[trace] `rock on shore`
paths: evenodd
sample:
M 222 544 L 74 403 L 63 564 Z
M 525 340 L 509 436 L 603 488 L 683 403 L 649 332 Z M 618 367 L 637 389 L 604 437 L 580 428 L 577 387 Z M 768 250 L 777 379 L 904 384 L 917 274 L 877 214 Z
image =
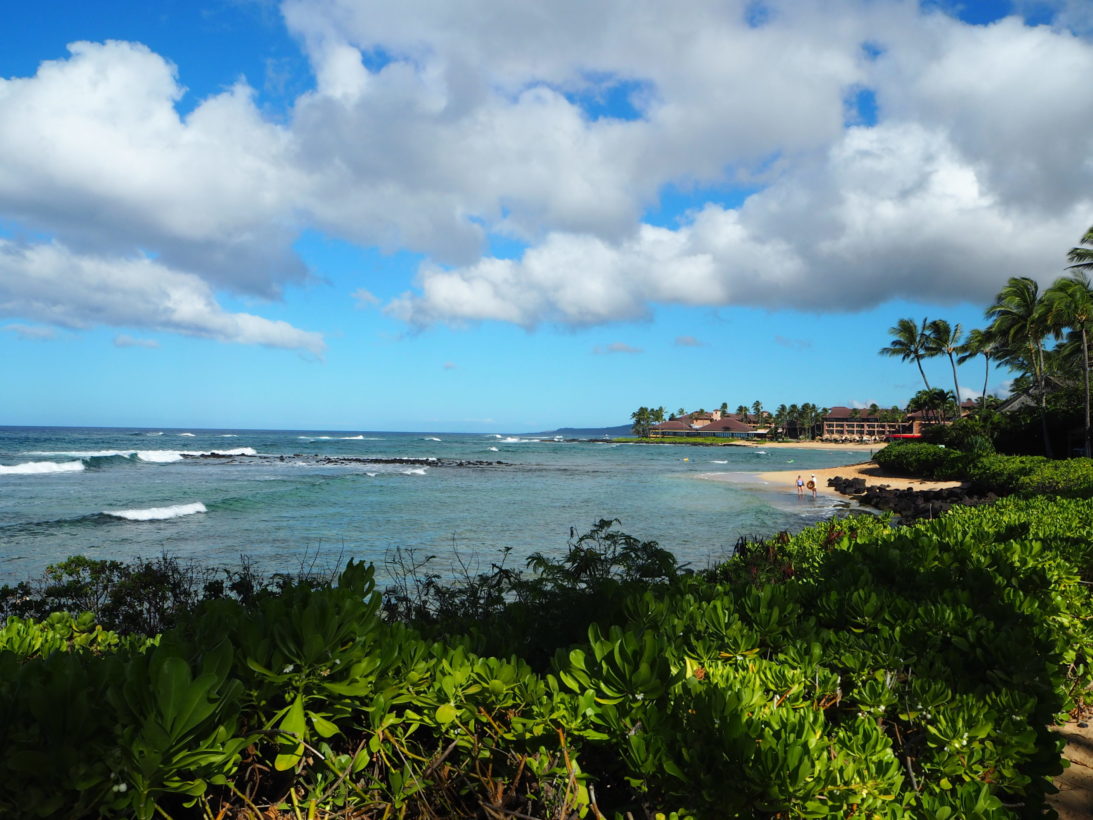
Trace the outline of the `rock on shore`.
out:
M 994 493 L 978 494 L 964 487 L 955 487 L 932 490 L 894 489 L 886 485 L 868 485 L 863 478 L 848 478 L 837 476 L 828 479 L 827 484 L 841 494 L 853 497 L 862 505 L 894 513 L 902 522 L 926 518 L 934 518 L 956 505 L 971 506 L 995 502 L 998 498 Z

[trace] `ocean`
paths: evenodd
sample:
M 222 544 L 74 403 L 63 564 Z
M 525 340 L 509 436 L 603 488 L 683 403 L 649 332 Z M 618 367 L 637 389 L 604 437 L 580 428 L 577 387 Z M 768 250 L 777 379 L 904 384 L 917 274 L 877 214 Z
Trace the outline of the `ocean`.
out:
M 0 584 L 36 577 L 46 566 L 73 555 L 125 561 L 168 554 L 214 566 L 234 566 L 245 556 L 262 572 L 295 571 L 311 563 L 328 566 L 350 558 L 375 563 L 380 580 L 386 576 L 386 561 L 396 548 L 436 558 L 430 566 L 444 575 L 461 560 L 486 569 L 509 547 L 508 567 L 520 567 L 530 553 L 563 554 L 571 532 L 584 533 L 600 518 L 620 519 L 619 530 L 670 549 L 680 560 L 701 567 L 729 555 L 739 536 L 767 536 L 782 530 L 797 531 L 846 507 L 847 503 L 833 498 L 798 499 L 792 487 L 763 487 L 748 475 L 763 470 L 805 470 L 849 463 L 859 457 L 832 451 L 630 444 L 606 441 L 559 441 L 520 436 L 474 434 L 244 430 L 0 427 Z M 709 481 L 711 473 L 735 481 Z

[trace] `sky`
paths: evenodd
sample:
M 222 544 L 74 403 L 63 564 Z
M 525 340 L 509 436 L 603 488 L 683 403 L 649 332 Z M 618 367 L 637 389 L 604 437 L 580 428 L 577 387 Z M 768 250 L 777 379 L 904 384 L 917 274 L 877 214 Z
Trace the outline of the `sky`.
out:
M 741 404 L 903 405 L 921 385 L 915 366 L 877 355 L 898 318 L 943 318 L 966 329 L 984 326 L 983 310 L 1011 275 L 1052 282 L 1093 220 L 1093 7 L 1087 0 L 916 2 L 897 0 L 550 1 L 349 0 L 50 0 L 0 5 L 0 425 L 38 425 L 510 432 L 624 424 L 639 405 L 692 409 Z M 982 390 L 984 367 L 971 361 L 959 371 L 964 396 Z M 931 383 L 952 384 L 947 359 L 926 363 Z M 1013 374 L 995 370 L 988 389 L 1004 393 Z

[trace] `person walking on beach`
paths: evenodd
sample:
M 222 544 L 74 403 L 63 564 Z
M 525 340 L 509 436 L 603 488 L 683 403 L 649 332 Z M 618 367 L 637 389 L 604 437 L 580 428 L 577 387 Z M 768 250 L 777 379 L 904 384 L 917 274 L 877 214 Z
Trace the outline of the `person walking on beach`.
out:
M 808 486 L 812 493 L 812 497 L 815 499 L 817 496 L 817 483 L 815 474 L 813 473 L 810 477 L 808 484 Z
M 799 474 L 796 479 L 797 493 L 799 497 L 803 496 L 804 482 L 801 475 Z

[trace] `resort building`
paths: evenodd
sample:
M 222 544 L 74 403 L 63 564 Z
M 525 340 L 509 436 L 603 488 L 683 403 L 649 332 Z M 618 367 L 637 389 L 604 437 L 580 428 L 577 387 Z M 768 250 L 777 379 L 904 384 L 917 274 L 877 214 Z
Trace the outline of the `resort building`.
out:
M 842 407 L 832 407 L 822 421 L 821 440 L 837 442 L 877 442 L 884 441 L 892 437 L 917 437 L 921 435 L 922 419 L 905 416 L 897 421 L 882 420 L 881 415 L 872 415 L 868 409 Z
M 653 437 L 697 437 L 742 438 L 747 439 L 760 437 L 761 433 L 749 425 L 742 422 L 732 415 L 724 415 L 718 410 L 710 412 L 692 413 L 652 426 L 649 434 Z

